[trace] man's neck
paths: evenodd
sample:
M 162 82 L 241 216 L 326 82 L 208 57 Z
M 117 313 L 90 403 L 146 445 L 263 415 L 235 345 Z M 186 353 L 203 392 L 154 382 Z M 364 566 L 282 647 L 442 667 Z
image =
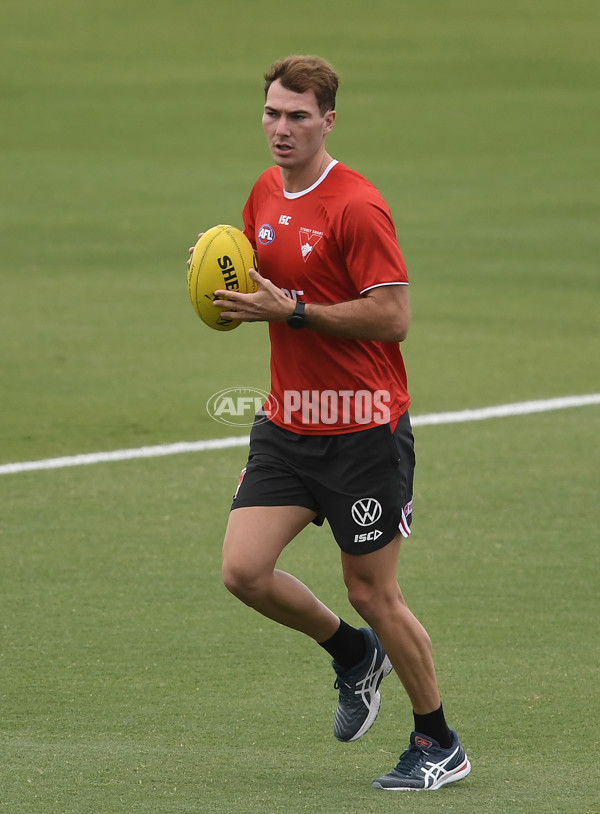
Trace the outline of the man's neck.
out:
M 289 170 L 283 167 L 280 168 L 284 190 L 289 193 L 296 193 L 301 192 L 309 188 L 315 184 L 323 174 L 333 159 L 327 152 L 323 152 L 307 167 Z

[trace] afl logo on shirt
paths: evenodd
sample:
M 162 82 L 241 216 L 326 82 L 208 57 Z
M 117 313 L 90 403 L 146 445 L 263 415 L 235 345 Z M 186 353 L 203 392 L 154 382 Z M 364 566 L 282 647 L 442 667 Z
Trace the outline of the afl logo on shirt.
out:
M 268 224 L 263 224 L 258 231 L 258 240 L 261 245 L 268 245 L 273 242 L 275 238 L 275 234 L 273 228 Z

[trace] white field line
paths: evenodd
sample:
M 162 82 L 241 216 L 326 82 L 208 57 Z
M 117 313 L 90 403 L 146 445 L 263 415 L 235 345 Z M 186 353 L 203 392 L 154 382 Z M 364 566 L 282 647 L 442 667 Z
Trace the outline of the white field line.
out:
M 186 442 L 93 453 L 0 465 L 0 475 L 14 474 L 22 472 L 44 470 L 144 458 L 150 458 L 185 453 L 222 449 L 248 445 L 249 435 L 191 442 Z M 410 417 L 413 427 L 467 422 L 524 415 L 600 404 L 600 393 L 542 400 L 522 402 L 454 412 L 436 413 Z

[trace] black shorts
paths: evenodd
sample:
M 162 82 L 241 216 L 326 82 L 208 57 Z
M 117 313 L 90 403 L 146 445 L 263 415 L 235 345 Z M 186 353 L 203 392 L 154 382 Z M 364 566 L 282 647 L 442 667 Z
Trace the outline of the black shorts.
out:
M 329 435 L 301 435 L 282 428 L 267 420 L 255 420 L 251 433 L 248 463 L 242 474 L 231 508 L 263 506 L 303 506 L 316 512 L 315 524 L 320 525 L 327 519 L 341 551 L 351 554 L 364 554 L 380 549 L 389 543 L 399 531 L 406 537 L 410 534 L 414 469 L 415 465 L 414 442 L 409 416 L 406 412 L 399 420 L 393 432 L 389 424 L 345 434 Z

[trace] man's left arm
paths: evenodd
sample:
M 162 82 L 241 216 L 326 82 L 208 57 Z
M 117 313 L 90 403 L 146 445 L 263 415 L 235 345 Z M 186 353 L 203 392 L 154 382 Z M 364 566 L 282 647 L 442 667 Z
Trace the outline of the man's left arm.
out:
M 306 304 L 306 327 L 322 333 L 349 339 L 372 340 L 391 342 L 403 342 L 407 337 L 410 319 L 410 305 L 408 285 L 393 284 L 380 286 L 370 290 L 358 299 L 335 304 Z

